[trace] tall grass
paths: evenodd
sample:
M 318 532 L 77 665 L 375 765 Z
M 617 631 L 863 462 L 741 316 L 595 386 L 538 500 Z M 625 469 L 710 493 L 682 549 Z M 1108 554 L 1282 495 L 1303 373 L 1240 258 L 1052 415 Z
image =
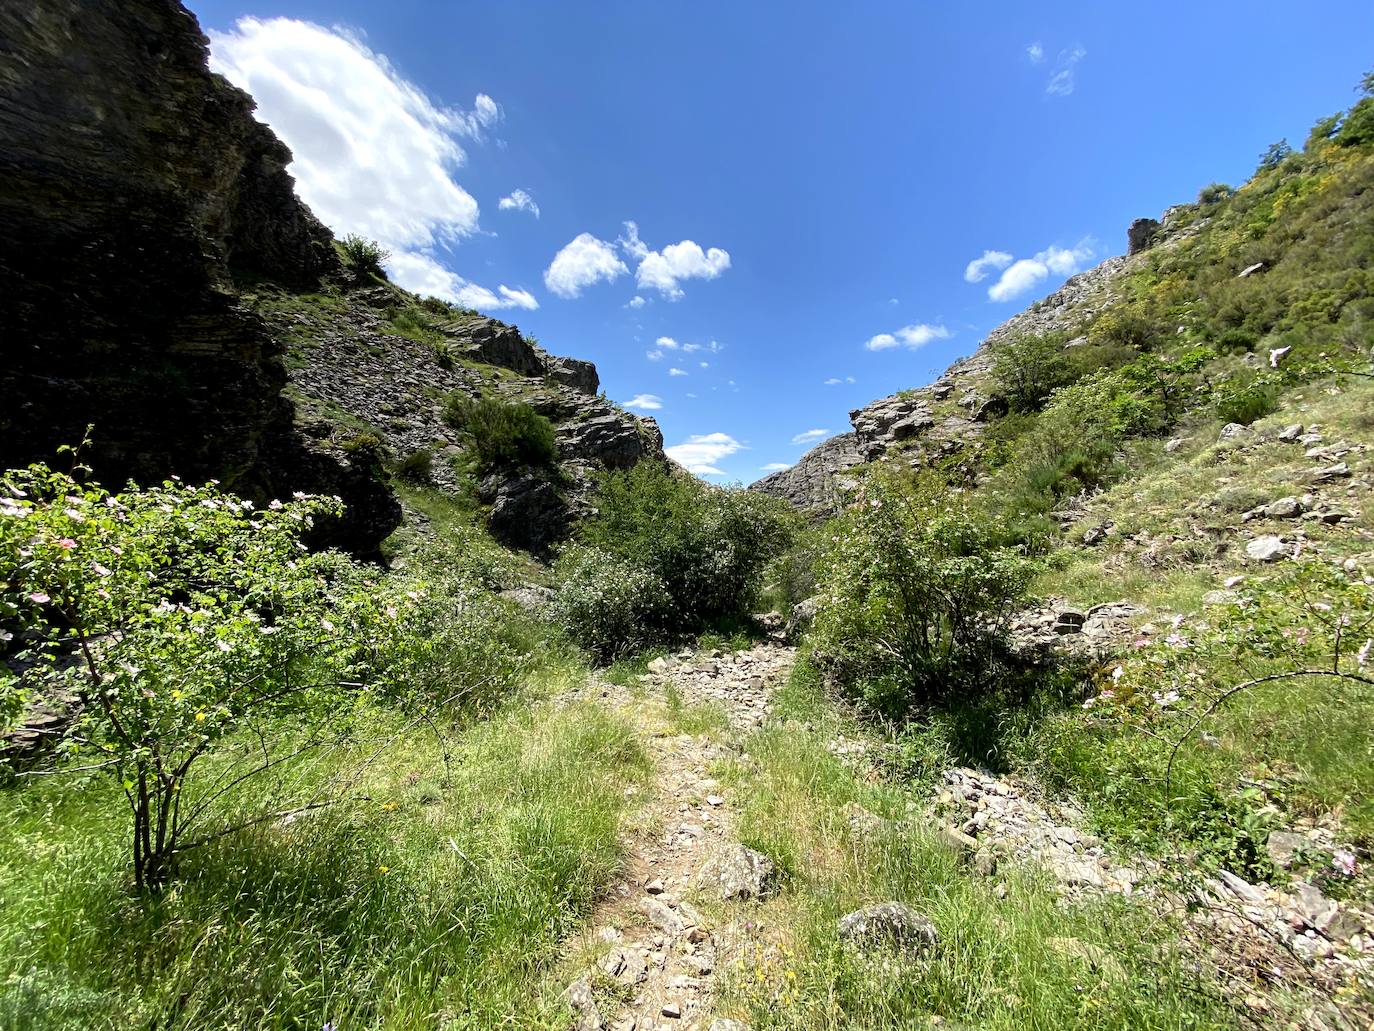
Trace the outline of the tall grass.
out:
M 4 791 L 0 801 L 0 1028 L 320 1028 L 471 1028 L 546 1026 L 561 1014 L 556 991 L 544 990 L 561 939 L 571 931 L 620 862 L 616 831 L 627 785 L 647 775 L 646 761 L 631 730 L 601 709 L 539 706 L 436 737 L 428 729 L 400 737 L 358 785 L 372 802 L 233 835 L 188 857 L 180 883 L 157 899 L 129 892 L 123 864 L 123 829 L 104 783 L 55 782 Z M 341 769 L 360 760 L 355 754 L 336 758 Z

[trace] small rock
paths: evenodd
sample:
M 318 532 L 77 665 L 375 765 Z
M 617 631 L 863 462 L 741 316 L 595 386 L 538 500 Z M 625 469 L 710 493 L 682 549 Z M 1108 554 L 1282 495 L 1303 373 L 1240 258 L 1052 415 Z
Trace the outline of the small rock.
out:
M 661 900 L 654 898 L 644 898 L 639 905 L 639 910 L 648 920 L 651 925 L 669 935 L 675 935 L 681 933 L 686 927 L 685 921 L 669 906 Z
M 1334 479 L 1351 477 L 1351 471 L 1344 461 L 1331 466 L 1315 470 L 1312 475 L 1314 482 L 1327 482 Z
M 1274 865 L 1285 869 L 1291 867 L 1302 851 L 1310 847 L 1308 839 L 1303 835 L 1288 831 L 1276 830 L 1270 832 L 1265 846 L 1271 861 Z
M 660 656 L 649 662 L 647 666 L 647 670 L 652 673 L 663 673 L 667 671 L 672 667 L 672 663 L 665 657 Z
M 1289 556 L 1292 552 L 1291 546 L 1283 541 L 1279 536 L 1267 535 L 1251 540 L 1246 546 L 1246 555 L 1253 560 L 1263 562 L 1273 562 Z
M 743 845 L 734 845 L 707 862 L 699 873 L 699 883 L 711 887 L 722 900 L 743 900 L 761 897 L 774 887 L 779 874 L 778 867 L 766 856 Z
M 1186 438 L 1171 438 L 1165 445 L 1164 450 L 1168 453 L 1174 453 L 1184 446 L 1187 442 Z
M 601 1031 L 605 1026 L 604 1019 L 594 999 L 590 976 L 585 976 L 572 983 L 564 993 L 564 999 L 577 1016 L 574 1025 L 576 1031 Z
M 837 920 L 837 932 L 841 940 L 856 943 L 885 941 L 900 946 L 918 950 L 935 945 L 938 941 L 938 934 L 934 924 L 927 917 L 902 903 L 884 902 L 854 911 Z
M 1277 435 L 1277 439 L 1284 442 L 1293 442 L 1298 440 L 1302 435 L 1304 431 L 1304 425 L 1300 424 L 1292 424 L 1282 429 Z
M 1245 902 L 1252 905 L 1265 905 L 1267 901 L 1263 893 L 1257 888 L 1235 874 L 1223 869 L 1218 871 L 1218 877 L 1235 896 Z
M 1263 514 L 1271 518 L 1292 518 L 1298 516 L 1304 511 L 1304 507 L 1298 498 L 1289 496 L 1279 499 L 1263 507 Z
M 673 1019 L 679 1019 L 683 1013 L 680 1004 L 672 1002 L 664 1004 L 661 1010 L 661 1014 L 665 1017 Z
M 1219 440 L 1243 440 L 1253 436 L 1253 432 L 1246 426 L 1238 423 L 1229 423 L 1220 431 Z
M 648 895 L 659 895 L 664 893 L 665 889 L 665 885 L 661 879 L 654 879 L 645 884 L 645 890 Z
M 1236 601 L 1239 596 L 1237 592 L 1230 590 L 1213 590 L 1205 593 L 1201 599 L 1203 606 L 1218 606 L 1231 604 Z
M 733 1019 L 719 1019 L 712 1022 L 707 1031 L 750 1031 L 749 1026 Z
M 722 796 L 714 794 L 706 795 L 706 800 L 709 805 L 713 807 L 718 807 L 724 804 L 725 800 Z

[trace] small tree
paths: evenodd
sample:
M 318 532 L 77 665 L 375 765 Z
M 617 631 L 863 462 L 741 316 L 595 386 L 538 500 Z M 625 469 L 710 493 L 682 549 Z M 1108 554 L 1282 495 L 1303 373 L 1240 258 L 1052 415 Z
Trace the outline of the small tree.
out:
M 346 720 L 363 696 L 346 685 L 354 663 L 353 644 L 377 608 L 369 600 L 375 588 L 352 563 L 338 554 L 306 554 L 299 540 L 317 515 L 339 513 L 339 500 L 300 495 L 262 510 L 211 485 L 191 488 L 176 481 L 115 494 L 39 464 L 0 475 L 0 622 L 18 632 L 17 675 L 0 663 L 0 696 L 13 714 L 38 697 L 60 690 L 79 694 L 84 709 L 60 746 L 64 768 L 109 773 L 121 787 L 130 813 L 132 873 L 139 888 L 159 886 L 172 876 L 178 854 L 237 827 L 207 826 L 236 787 L 316 745 L 323 731 L 315 722 L 283 752 L 270 734 L 217 767 L 214 779 L 196 777 L 208 757 L 267 723 L 309 714 L 329 714 L 322 724 Z M 238 827 L 283 814 L 249 816 Z
M 1075 369 L 1064 347 L 1064 338 L 1057 334 L 1044 335 L 1022 334 L 998 343 L 993 349 L 992 360 L 993 392 L 1006 400 L 1011 411 L 1024 413 L 1038 410 L 1053 391 L 1072 382 L 1075 377 Z
M 1014 550 L 998 547 L 986 519 L 937 480 L 875 473 L 868 478 L 850 508 L 832 529 L 830 550 L 822 562 L 822 606 L 813 625 L 812 639 L 819 662 L 832 668 L 843 682 L 892 716 L 902 716 L 914 708 L 960 694 L 973 695 L 990 690 L 998 662 L 1005 650 L 1005 631 L 1010 618 L 1022 600 L 1036 566 Z
M 360 275 L 370 275 L 385 279 L 384 265 L 391 258 L 391 253 L 376 241 L 352 233 L 338 242 L 345 260 Z
M 527 404 L 507 402 L 498 398 L 481 397 L 471 398 L 458 391 L 449 397 L 444 416 L 448 423 L 468 436 L 483 470 L 518 466 L 547 467 L 555 464 L 558 457 L 555 431 L 551 421 Z

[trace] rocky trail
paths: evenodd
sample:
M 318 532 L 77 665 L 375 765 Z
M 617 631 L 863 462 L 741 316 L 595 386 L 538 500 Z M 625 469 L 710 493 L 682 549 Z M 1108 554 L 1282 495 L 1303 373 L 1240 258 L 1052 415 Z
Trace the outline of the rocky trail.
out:
M 667 1028 L 742 1031 L 746 1025 L 717 1015 L 715 1004 L 721 980 L 762 934 L 753 903 L 778 887 L 779 872 L 770 859 L 740 843 L 736 819 L 745 802 L 713 777 L 713 769 L 730 760 L 748 762 L 743 739 L 768 718 L 772 693 L 786 681 L 795 657 L 794 649 L 773 640 L 736 653 L 686 651 L 654 661 L 636 684 L 625 686 L 594 678 L 562 700 L 602 704 L 620 712 L 639 733 L 652 760 L 656 778 L 625 835 L 625 869 L 567 950 L 573 976 L 566 994 L 578 1031 L 650 1031 Z M 966 768 L 951 768 L 927 803 L 914 805 L 897 825 L 853 804 L 847 820 L 863 836 L 907 831 L 937 835 L 998 898 L 1007 892 L 1002 880 L 1013 867 L 1031 864 L 1047 874 L 1067 902 L 1094 893 L 1126 896 L 1158 913 L 1186 939 L 1206 977 L 1227 984 L 1239 1008 L 1259 1027 L 1274 1013 L 1275 996 L 1299 999 L 1308 1027 L 1357 1028 L 1367 1016 L 1333 1003 L 1356 984 L 1374 982 L 1374 937 L 1365 931 L 1368 916 L 1333 902 L 1299 876 L 1280 888 L 1250 884 L 1231 874 L 1202 878 L 1182 856 L 1171 862 L 1117 855 L 1085 828 L 1085 814 L 1068 804 L 1049 801 L 1027 780 Z M 871 778 L 881 777 L 881 743 L 840 737 L 830 743 L 830 751 Z M 1279 838 L 1290 852 L 1319 844 L 1332 847 L 1324 830 Z M 884 906 L 899 909 L 901 922 L 925 919 L 896 900 L 869 909 L 885 920 Z
M 656 770 L 656 785 L 639 814 L 638 831 L 627 844 L 629 857 L 623 876 L 590 919 L 583 939 L 572 948 L 590 960 L 588 971 L 569 987 L 567 999 L 576 1013 L 578 1031 L 647 1031 L 658 1028 L 732 1030 L 744 1026 L 727 1019 L 711 1020 L 716 978 L 747 935 L 743 922 L 711 920 L 697 908 L 755 899 L 769 888 L 778 873 L 769 859 L 739 844 L 735 829 L 735 801 L 710 775 L 710 766 L 740 752 L 742 737 L 765 720 L 772 691 L 787 679 L 795 650 L 771 642 L 731 654 L 712 651 L 657 660 L 635 689 L 595 680 L 573 697 L 616 707 L 642 734 Z M 671 711 L 658 702 L 665 694 L 680 700 L 680 711 L 707 704 L 722 717 L 728 728 L 719 741 L 711 734 L 675 733 Z

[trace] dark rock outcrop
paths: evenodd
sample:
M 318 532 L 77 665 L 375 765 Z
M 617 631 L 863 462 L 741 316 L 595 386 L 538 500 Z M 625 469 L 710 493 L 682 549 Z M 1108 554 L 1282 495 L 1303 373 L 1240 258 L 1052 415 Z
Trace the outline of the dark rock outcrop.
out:
M 1151 218 L 1140 218 L 1133 221 L 1128 228 L 1127 234 L 1128 240 L 1128 256 L 1132 256 L 1150 248 L 1156 241 L 1162 227 L 1158 220 Z
M 786 499 L 795 507 L 804 510 L 833 511 L 838 505 L 840 495 L 850 482 L 843 474 L 864 461 L 856 434 L 851 432 L 833 436 L 810 450 L 792 466 L 770 474 L 756 482 L 749 488 Z
M 58 444 L 77 442 L 93 426 L 92 466 L 102 481 L 151 480 L 175 473 L 191 481 L 217 477 L 229 488 L 257 499 L 305 488 L 343 496 L 350 513 L 332 535 L 360 551 L 371 551 L 400 515 L 374 470 L 363 470 L 295 432 L 279 344 L 233 290 L 234 274 L 245 273 L 301 288 L 339 270 L 331 235 L 294 195 L 287 148 L 251 116 L 252 98 L 207 70 L 207 44 L 193 16 L 174 0 L 47 0 L 0 6 L 0 324 L 6 329 L 0 370 L 0 462 L 10 465 L 51 458 Z

